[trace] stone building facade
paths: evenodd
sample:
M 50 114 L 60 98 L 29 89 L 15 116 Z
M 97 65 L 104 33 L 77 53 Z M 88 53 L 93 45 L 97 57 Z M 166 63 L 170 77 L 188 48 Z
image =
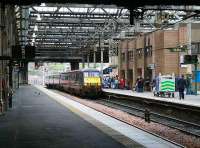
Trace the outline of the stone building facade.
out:
M 189 28 L 187 24 L 181 24 L 173 29 L 169 30 L 158 30 L 154 32 L 144 34 L 144 33 L 137 36 L 131 39 L 122 39 L 119 43 L 119 54 L 118 58 L 119 64 L 119 76 L 125 78 L 127 86 L 132 87 L 135 85 L 135 82 L 138 77 L 142 77 L 146 79 L 151 79 L 160 73 L 163 74 L 170 74 L 174 73 L 177 76 L 184 74 L 191 74 L 193 69 L 191 65 L 181 65 L 184 54 L 192 54 L 193 50 L 190 50 L 194 43 L 199 43 L 200 39 L 200 29 L 197 24 L 190 24 Z M 167 48 L 177 48 L 182 46 L 190 49 L 185 52 L 172 52 Z M 200 54 L 199 49 L 197 49 L 198 52 L 194 54 Z

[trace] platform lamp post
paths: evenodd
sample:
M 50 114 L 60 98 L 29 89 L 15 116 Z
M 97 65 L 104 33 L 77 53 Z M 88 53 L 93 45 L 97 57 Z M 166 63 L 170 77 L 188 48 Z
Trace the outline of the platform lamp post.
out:
M 44 87 L 45 81 L 44 83 L 45 79 L 44 81 L 45 77 L 44 66 L 42 66 L 42 84 Z
M 89 58 L 89 52 L 87 55 L 87 68 L 91 67 L 90 66 L 90 64 L 89 61 L 90 63 Z
M 194 77 L 195 86 L 194 91 L 194 95 L 197 95 L 197 80 L 198 82 L 197 76 L 197 72 L 198 60 L 198 56 L 196 55 L 185 55 L 184 58 L 184 64 L 194 64 L 194 75 L 195 79 Z
M 96 68 L 96 58 L 97 46 L 95 46 L 94 49 L 93 57 L 94 59 L 93 58 L 94 64 L 94 68 Z
M 195 70 L 194 68 L 195 78 L 195 95 L 199 94 L 197 92 L 197 69 L 198 63 L 197 61 L 194 65 Z
M 198 56 L 196 55 L 192 55 L 191 57 L 192 59 L 191 60 L 194 64 L 194 69 L 195 83 L 195 95 L 199 94 L 198 93 L 198 90 L 197 85 L 198 77 L 197 72 L 198 64 L 199 60 L 198 62 Z
M 101 62 L 100 60 L 101 63 L 100 68 L 101 78 L 103 78 L 103 48 L 104 48 L 102 43 L 101 45 L 101 35 L 99 32 L 99 39 L 98 46 L 100 50 L 101 54 Z M 102 33 L 102 38 L 103 36 L 103 31 Z
M 103 55 L 104 47 L 101 47 L 101 76 L 103 79 Z

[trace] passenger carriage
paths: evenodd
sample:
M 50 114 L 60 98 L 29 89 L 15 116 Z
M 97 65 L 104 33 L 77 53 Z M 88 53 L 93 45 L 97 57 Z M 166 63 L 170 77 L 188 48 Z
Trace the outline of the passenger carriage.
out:
M 49 83 L 45 84 L 48 86 L 46 87 L 50 86 L 50 88 L 55 88 L 63 90 L 69 93 L 70 93 L 81 96 L 97 97 L 98 96 L 102 93 L 101 88 L 101 80 L 100 73 L 98 70 L 94 69 L 85 69 L 81 70 L 78 70 L 62 73 L 59 75 L 49 77 Z

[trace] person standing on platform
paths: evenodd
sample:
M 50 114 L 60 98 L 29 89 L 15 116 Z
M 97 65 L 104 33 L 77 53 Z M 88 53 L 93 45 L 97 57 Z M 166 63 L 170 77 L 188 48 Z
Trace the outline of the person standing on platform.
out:
M 151 90 L 153 91 L 156 86 L 156 78 L 157 77 L 153 78 L 151 85 Z
M 120 80 L 120 89 L 124 89 L 125 83 L 125 81 L 122 77 Z
M 188 75 L 186 78 L 186 95 L 188 95 L 192 94 L 191 91 L 191 81 Z
M 9 94 L 8 92 L 9 99 L 8 100 L 9 104 L 9 108 L 12 108 L 12 101 L 13 91 L 11 87 L 9 87 Z
M 112 81 L 110 76 L 109 78 L 108 76 L 108 84 L 110 89 L 111 87 L 111 81 Z
M 135 84 L 135 91 L 138 92 L 138 84 L 139 78 L 137 78 Z
M 144 83 L 142 77 L 140 77 L 140 78 L 137 85 L 138 91 L 139 92 L 143 92 Z
M 114 84 L 115 82 L 115 89 L 118 89 L 118 79 L 116 75 L 115 80 Z
M 179 100 L 184 99 L 184 92 L 186 85 L 186 80 L 184 79 L 184 75 L 182 75 L 180 79 L 179 79 L 177 83 L 179 92 L 179 99 L 181 99 Z
M 115 81 L 114 83 L 115 80 L 113 76 L 111 79 L 111 88 L 114 89 L 115 87 Z

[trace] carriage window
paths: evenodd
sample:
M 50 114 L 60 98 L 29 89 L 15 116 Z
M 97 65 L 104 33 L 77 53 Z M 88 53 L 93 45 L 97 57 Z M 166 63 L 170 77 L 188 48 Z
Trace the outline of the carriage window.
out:
M 88 72 L 84 72 L 84 77 L 89 77 Z
M 99 77 L 100 76 L 99 72 L 90 72 L 90 75 L 93 77 Z
M 64 75 L 61 75 L 61 79 L 64 80 L 65 79 Z
M 97 71 L 91 71 L 89 72 L 84 72 L 84 77 L 99 77 L 100 75 L 101 74 Z

